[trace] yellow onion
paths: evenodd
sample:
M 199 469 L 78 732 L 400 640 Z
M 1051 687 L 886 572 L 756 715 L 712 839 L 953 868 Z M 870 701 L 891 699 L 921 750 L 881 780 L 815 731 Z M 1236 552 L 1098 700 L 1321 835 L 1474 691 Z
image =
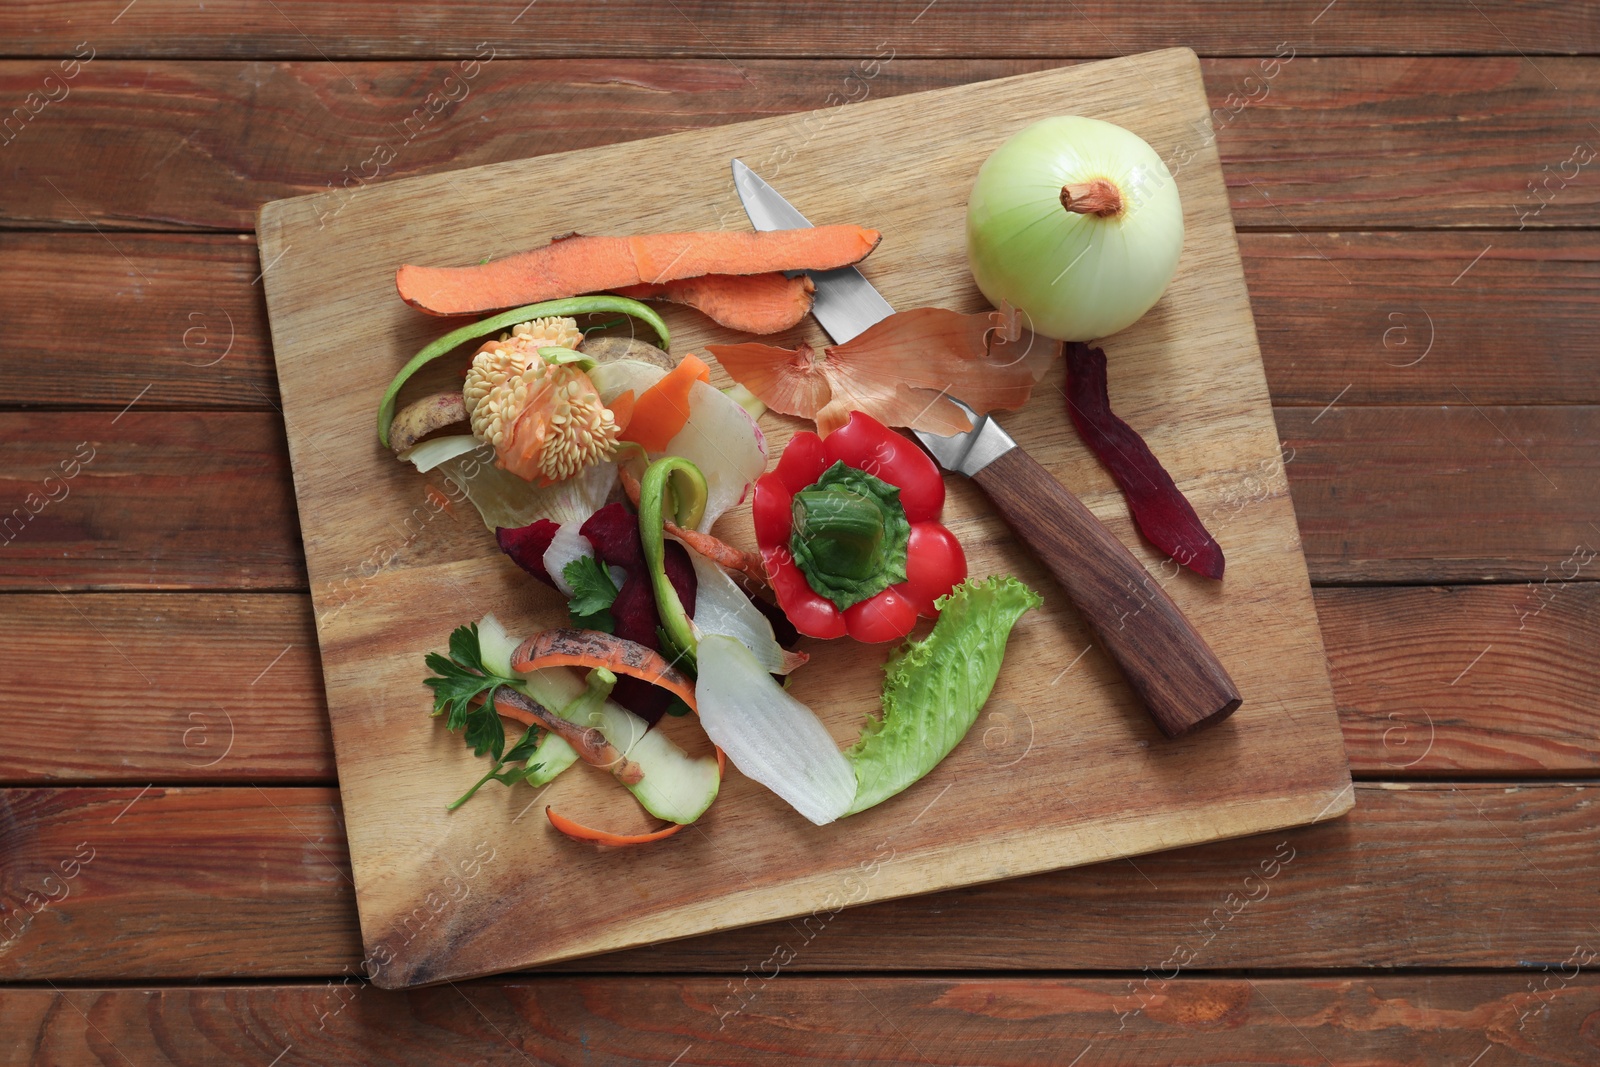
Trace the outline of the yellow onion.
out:
M 1035 122 L 1006 141 L 983 163 L 970 197 L 967 218 L 968 259 L 979 288 L 996 307 L 1014 306 L 1032 331 L 1060 340 L 1085 341 L 1106 337 L 1132 324 L 1155 304 L 1175 274 L 1184 233 L 1182 209 L 1173 177 L 1152 147 L 1132 132 L 1105 121 L 1065 115 Z

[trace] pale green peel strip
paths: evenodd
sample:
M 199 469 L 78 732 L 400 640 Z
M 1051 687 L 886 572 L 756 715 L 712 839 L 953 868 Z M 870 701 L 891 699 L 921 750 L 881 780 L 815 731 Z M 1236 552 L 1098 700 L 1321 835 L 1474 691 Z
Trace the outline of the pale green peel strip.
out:
M 645 304 L 629 298 L 610 295 L 594 295 L 550 301 L 509 310 L 492 317 L 459 328 L 433 341 L 416 354 L 397 374 L 384 393 L 377 416 L 378 437 L 384 448 L 389 447 L 389 430 L 393 420 L 398 393 L 408 380 L 425 365 L 462 344 L 534 319 L 555 316 L 573 316 L 602 313 L 622 313 L 642 320 L 654 330 L 664 350 L 670 345 L 668 328 L 658 314 Z

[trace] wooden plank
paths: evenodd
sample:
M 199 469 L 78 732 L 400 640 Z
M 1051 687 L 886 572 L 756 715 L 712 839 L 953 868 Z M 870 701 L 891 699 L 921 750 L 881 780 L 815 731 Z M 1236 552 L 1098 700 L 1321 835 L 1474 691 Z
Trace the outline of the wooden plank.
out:
M 1435 231 L 1317 234 L 1315 247 L 1299 234 L 1243 233 L 1239 241 L 1273 402 L 1321 406 L 1347 385 L 1354 385 L 1341 404 L 1423 404 L 1460 402 L 1452 382 L 1482 404 L 1600 403 L 1600 362 L 1569 358 L 1587 342 L 1591 307 L 1600 299 L 1600 238 L 1587 231 L 1532 231 L 1499 235 L 1462 283 L 1449 284 L 1485 243 L 1478 235 Z M 0 403 L 10 406 L 119 409 L 159 375 L 142 405 L 271 409 L 277 391 L 253 246 L 237 235 L 168 235 L 55 232 L 0 235 L 0 263 L 17 282 L 0 291 L 0 315 L 8 324 L 6 349 L 0 353 Z M 90 348 L 66 343 L 63 324 L 108 313 L 137 345 Z
M 0 412 L 0 589 L 48 590 L 132 587 L 151 589 L 220 586 L 233 589 L 303 588 L 304 574 L 297 524 L 287 477 L 282 419 L 275 413 L 141 412 L 136 395 L 123 412 L 53 413 Z
M 305 589 L 306 581 L 279 415 L 253 412 L 140 413 L 137 406 L 118 419 L 115 412 L 0 413 L 1 498 L 0 589 L 40 591 L 95 589 Z M 1590 406 L 1348 407 L 1354 388 L 1325 414 L 1308 407 L 1276 408 L 1275 415 L 1311 578 L 1320 582 L 1400 581 L 1413 583 L 1544 580 L 1581 544 L 1600 548 L 1600 534 L 1589 526 L 1587 487 L 1594 484 L 1600 409 Z M 324 580 L 323 593 L 344 601 L 368 595 L 372 578 L 391 564 L 463 558 L 482 552 L 483 532 L 469 516 L 446 515 L 419 531 L 395 530 L 370 546 L 358 565 Z M 1253 473 L 1205 511 L 1227 548 L 1228 529 L 1238 514 L 1283 491 L 1282 479 Z M 61 466 L 85 440 L 96 451 L 75 479 L 63 483 Z M 396 489 L 425 504 L 426 484 L 413 477 Z
M 279 1064 L 502 1065 L 603 1063 L 660 1067 L 676 1055 L 683 1064 L 969 1064 L 1109 1063 L 1274 1064 L 1295 1067 L 1354 1062 L 1375 1066 L 1514 1062 L 1577 1064 L 1591 1061 L 1596 1048 L 1589 1026 L 1600 980 L 1581 969 L 1591 946 L 1541 972 L 1497 974 L 1318 978 L 1148 976 L 1120 979 L 965 976 L 933 978 L 799 976 L 752 966 L 748 977 L 572 977 L 475 982 L 398 994 L 347 981 L 277 986 L 0 990 L 0 1055 L 19 1063 L 133 1062 L 143 1065 L 195 1065 L 242 1061 Z
M 0 692 L 30 694 L 8 708 L 7 744 L 0 750 L 0 781 L 19 783 L 233 781 L 335 780 L 310 601 L 302 595 L 64 595 L 12 594 L 3 601 L 10 636 L 0 663 Z M 67 654 L 75 659 L 88 649 L 99 669 L 88 678 L 75 671 L 39 671 L 39 665 Z
M 1600 766 L 1600 670 L 1590 651 L 1600 644 L 1600 584 L 1570 579 L 1593 574 L 1593 548 L 1555 563 L 1547 579 L 1526 585 L 1438 588 L 1325 588 L 1317 591 L 1317 606 L 1351 764 L 1371 775 L 1472 773 L 1593 774 Z
M 1593 817 L 1597 786 L 1437 783 L 1400 786 L 1358 785 L 1351 815 L 1307 828 L 839 911 L 560 965 L 566 971 L 755 971 L 780 943 L 795 950 L 789 970 L 1164 969 L 1179 946 L 1192 954 L 1185 969 L 1450 966 L 1489 967 L 1556 966 L 1582 938 L 1594 948 L 1594 886 L 1600 875 L 1600 827 Z M 28 909 L 27 892 L 69 896 L 45 908 L 0 951 L 0 981 L 69 981 L 354 975 L 362 965 L 336 793 L 330 789 L 90 788 L 0 790 L 0 844 L 5 845 L 4 918 Z M 503 835 L 462 853 L 469 867 L 435 866 L 436 883 L 417 897 L 418 912 L 397 936 L 418 936 L 425 923 L 446 922 L 488 891 L 492 873 L 512 857 Z M 87 840 L 94 860 L 64 883 L 60 867 Z
M 0 792 L 0 843 L 7 858 L 0 904 L 0 976 L 42 979 L 81 975 L 201 976 L 314 975 L 336 973 L 346 960 L 359 959 L 354 898 L 335 790 L 323 788 L 168 788 L 159 787 L 6 789 Z
M 63 648 L 121 649 L 143 670 L 183 647 L 188 670 L 161 673 L 152 687 L 130 669 L 106 671 L 90 689 L 72 677 L 46 678 L 47 696 L 13 707 L 7 746 L 0 753 L 0 781 L 16 784 L 284 780 L 333 783 L 333 760 L 315 643 L 311 600 L 305 595 L 191 595 L 87 594 L 73 597 L 15 594 L 4 601 L 23 653 L 0 661 L 0 689 L 20 691 L 41 686 L 34 662 Z M 1358 775 L 1381 776 L 1504 774 L 1584 775 L 1600 766 L 1600 680 L 1592 658 L 1600 584 L 1561 581 L 1546 584 L 1424 588 L 1370 587 L 1317 589 L 1315 599 L 1351 766 Z M 116 730 L 117 746 L 82 745 L 80 737 Z M 1483 660 L 1452 687 L 1452 677 L 1491 645 Z
M 676 60 L 493 60 L 467 69 L 443 60 L 342 65 L 323 62 L 255 63 L 98 59 L 81 67 L 66 96 L 6 132 L 7 183 L 0 195 L 0 225 L 250 229 L 257 205 L 273 198 L 321 191 L 329 226 L 360 190 L 390 179 L 585 147 L 993 78 L 1056 66 L 1052 59 L 846 59 L 729 61 L 713 58 Z M 1235 220 L 1243 229 L 1365 229 L 1429 226 L 1526 227 L 1593 226 L 1600 222 L 1600 182 L 1593 179 L 1600 136 L 1587 120 L 1600 109 L 1600 63 L 1588 58 L 1302 58 L 1290 60 L 1207 60 L 1203 68 Z M 24 102 L 56 70 L 53 61 L 2 61 L 0 101 Z M 1206 151 L 1212 135 L 1200 127 L 1166 153 L 1175 166 Z M 795 118 L 794 141 L 804 142 L 820 120 Z M 92 160 L 73 153 L 86 142 L 100 147 Z
M 1240 244 L 1274 404 L 1323 406 L 1348 386 L 1340 405 L 1461 403 L 1462 391 L 1479 404 L 1567 403 L 1592 404 L 1600 400 L 1600 361 L 1573 357 L 1591 345 L 1593 311 L 1600 301 L 1600 238 L 1591 232 L 1529 231 L 1488 235 L 1431 231 L 1376 233 L 1240 234 Z
M 528 602 L 520 576 L 496 550 L 392 569 L 359 611 L 334 607 L 321 586 L 358 565 L 372 542 L 406 519 L 397 492 L 417 481 L 370 441 L 371 400 L 390 377 L 381 360 L 350 367 L 344 333 L 364 337 L 396 363 L 438 328 L 393 297 L 393 262 L 471 262 L 563 226 L 594 234 L 622 215 L 623 228 L 691 231 L 713 227 L 734 151 L 762 161 L 781 151 L 799 209 L 849 219 L 873 204 L 877 225 L 903 239 L 874 252 L 867 270 L 893 305 L 924 302 L 973 311 L 986 306 L 965 272 L 964 210 L 971 176 L 987 154 L 978 137 L 1003 113 L 1013 130 L 1071 105 L 1136 126 L 1161 146 L 1180 141 L 1207 110 L 1193 53 L 1174 50 L 851 107 L 796 150 L 790 121 L 780 118 L 390 185 L 374 190 L 325 227 L 314 197 L 268 203 L 259 216 L 264 279 L 313 592 L 337 758 L 368 950 L 395 949 L 395 964 L 378 982 L 409 985 L 479 975 L 800 913 L 858 867 L 863 852 L 893 835 L 901 864 L 862 883 L 865 900 L 881 899 L 1262 831 L 1335 814 L 1347 805 L 1349 777 L 1291 507 L 1281 494 L 1231 516 L 1228 584 L 1166 582 L 1166 590 L 1216 652 L 1248 706 L 1223 724 L 1169 748 L 1104 652 L 1083 666 L 1070 698 L 1053 683 L 1095 639 L 1064 598 L 1048 599 L 1013 631 L 991 704 L 1033 708 L 1036 746 L 1067 763 L 1019 758 L 998 775 L 976 749 L 944 760 L 915 791 L 849 820 L 815 828 L 769 792 L 733 778 L 712 814 L 676 849 L 638 855 L 634 870 L 652 889 L 647 904 L 614 896 L 615 868 L 537 824 L 508 841 L 492 900 L 398 948 L 388 932 L 437 861 L 503 832 L 512 814 L 501 805 L 472 805 L 444 817 L 434 795 L 472 765 L 470 754 L 423 718 L 395 712 L 416 696 L 416 655 L 441 646 L 461 617 L 492 609 L 516 633 L 566 624 L 565 604 Z M 1220 506 L 1242 476 L 1279 468 L 1279 449 L 1219 166 L 1208 151 L 1176 175 L 1191 247 L 1159 308 L 1105 345 L 1134 384 L 1122 386 L 1123 411 L 1147 421 L 1199 507 Z M 881 690 L 881 649 L 837 641 L 810 649 L 819 665 L 793 675 L 790 689 L 842 743 L 860 734 L 862 703 Z M 1063 478 L 1126 537 L 1127 509 L 1106 474 L 1084 453 L 1058 400 L 1009 414 L 1006 425 L 1053 477 Z M 969 481 L 953 485 L 942 518 L 961 538 L 972 575 L 1014 574 L 1038 588 L 1052 580 Z M 612 827 L 639 812 L 605 777 L 565 777 L 552 784 L 549 803 Z M 559 866 L 570 906 L 544 918 L 537 943 L 511 936 L 545 887 L 509 872 Z M 687 314 L 670 316 L 679 349 L 738 337 Z M 1070 805 L 1024 818 L 1023 809 L 1064 775 L 1075 780 Z M 774 454 L 787 443 L 800 421 L 773 416 L 761 427 Z M 637 205 L 640 184 L 677 190 L 673 208 Z M 723 535 L 750 546 L 751 532 L 741 512 L 721 521 Z M 1144 600 L 1113 584 L 1126 616 L 1146 610 Z M 947 133 L 938 144 L 906 131 L 931 121 Z M 1221 685 L 1199 715 L 1211 715 L 1232 693 Z M 896 201 L 899 181 L 914 174 L 918 195 Z M 1062 382 L 1059 370 L 1039 388 L 1048 402 Z M 912 814 L 949 786 L 948 796 L 920 817 Z M 390 776 L 397 759 L 411 770 L 402 783 Z
M 238 406 L 267 409 L 278 401 L 261 290 L 253 284 L 259 272 L 254 242 L 248 235 L 171 236 L 0 232 L 0 270 L 9 280 L 0 290 L 0 320 L 6 324 L 5 344 L 0 356 L 0 404 L 11 406 L 121 409 L 137 393 L 144 408 Z
M 119 0 L 85 0 L 69 24 L 59 20 L 47 0 L 19 0 L 6 6 L 0 25 L 7 54 L 68 56 L 86 38 L 104 54 L 184 57 L 286 58 L 475 55 L 490 42 L 498 54 L 536 58 L 570 56 L 684 56 L 729 57 L 870 55 L 887 46 L 904 56 L 1074 56 L 1092 58 L 1185 45 L 1209 55 L 1267 54 L 1286 41 L 1305 53 L 1567 53 L 1600 51 L 1597 10 L 1592 2 L 1485 0 L 1467 12 L 1416 2 L 1375 12 L 1360 6 L 1233 0 L 1222 13 L 1181 4 L 1163 5 L 1155 19 L 1109 0 L 1086 0 L 1068 5 L 1039 2 L 1009 4 L 1002 14 L 979 0 L 948 0 L 930 5 L 820 0 L 808 6 L 805 20 L 777 4 L 724 5 L 704 0 L 680 0 L 667 7 L 636 0 L 608 5 L 602 23 L 578 0 L 543 0 L 536 17 L 516 6 L 477 0 L 426 0 L 361 25 L 311 0 L 260 0 L 198 9 L 179 0 L 144 0 L 124 17 Z
M 1276 409 L 1279 431 L 1293 457 L 1286 465 L 1307 556 L 1319 581 L 1459 582 L 1542 579 L 1580 546 L 1600 547 L 1600 529 L 1592 523 L 1594 488 L 1600 478 L 1600 457 L 1593 444 L 1600 436 L 1600 408 L 1589 406 L 1537 407 L 1482 406 L 1463 390 L 1458 404 L 1437 408 L 1347 407 L 1335 396 L 1322 412 L 1310 407 Z

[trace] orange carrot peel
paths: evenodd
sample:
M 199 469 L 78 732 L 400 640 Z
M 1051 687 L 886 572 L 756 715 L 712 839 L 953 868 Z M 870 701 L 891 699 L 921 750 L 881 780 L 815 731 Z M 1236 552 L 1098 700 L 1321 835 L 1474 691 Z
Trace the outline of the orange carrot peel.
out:
M 849 224 L 759 233 L 731 231 L 656 234 L 622 237 L 570 235 L 539 248 L 473 267 L 435 268 L 405 265 L 398 269 L 395 282 L 402 298 L 415 308 L 435 315 L 456 315 L 490 310 L 556 298 L 711 275 L 751 275 L 790 270 L 827 270 L 854 264 L 866 257 L 880 241 L 881 233 Z
M 613 290 L 614 294 L 641 300 L 660 300 L 693 307 L 719 324 L 744 333 L 773 334 L 794 328 L 811 312 L 815 287 L 808 275 L 800 274 L 790 277 L 778 271 L 758 274 L 713 274 L 661 283 L 628 286 Z
M 617 674 L 632 676 L 661 687 L 683 700 L 691 709 L 695 708 L 694 683 L 659 653 L 635 642 L 597 631 L 568 628 L 557 628 L 540 632 L 527 639 L 516 649 L 511 658 L 513 670 L 524 672 L 558 666 L 587 668 L 604 667 Z
M 710 367 L 693 354 L 686 354 L 675 367 L 631 402 L 628 419 L 619 436 L 619 440 L 632 441 L 651 453 L 665 451 L 671 442 L 690 420 L 689 396 L 695 381 L 710 382 Z M 616 407 L 613 403 L 612 412 L 616 417 Z
M 633 642 L 595 631 L 559 629 L 545 631 L 525 641 L 512 656 L 514 670 L 524 671 L 553 666 L 605 667 L 615 673 L 632 675 L 661 686 L 683 699 L 691 710 L 697 710 L 692 683 L 657 653 Z M 546 807 L 547 817 L 557 830 L 574 839 L 612 846 L 640 844 L 661 839 L 679 831 L 684 824 L 671 824 L 651 833 L 626 835 L 586 827 Z M 726 757 L 721 749 L 714 746 L 720 777 L 725 775 Z M 505 713 L 497 697 L 497 709 Z
M 596 728 L 582 726 L 553 713 L 516 690 L 501 686 L 495 690 L 495 711 L 500 715 L 526 725 L 537 725 L 565 740 L 585 763 L 605 769 L 625 785 L 636 784 L 644 778 L 643 770 L 636 762 L 629 760 Z
M 970 418 L 950 398 L 958 398 L 979 413 L 1020 408 L 1060 351 L 1060 345 L 1023 329 L 1016 312 L 993 311 L 968 315 L 929 306 L 892 314 L 844 344 L 827 346 L 820 356 L 807 344 L 791 350 L 757 343 L 707 347 L 732 377 L 776 411 L 814 420 L 823 437 L 846 424 L 852 411 L 860 411 L 885 424 L 948 435 L 971 430 Z

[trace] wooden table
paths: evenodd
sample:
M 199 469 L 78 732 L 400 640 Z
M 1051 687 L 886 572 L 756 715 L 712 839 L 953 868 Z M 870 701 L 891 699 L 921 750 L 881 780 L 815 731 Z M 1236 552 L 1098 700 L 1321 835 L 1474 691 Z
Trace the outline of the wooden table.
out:
M 25 0 L 0 7 L 0 353 L 0 686 L 6 694 L 0 802 L 0 1062 L 9 1063 L 974 1063 L 1600 1063 L 1600 584 L 1600 363 L 1594 323 L 1600 303 L 1600 4 L 1564 3 L 1139 5 L 1103 2 L 711 4 L 699 0 L 371 5 L 94 0 L 67 7 Z M 781 969 L 770 960 L 797 932 L 783 923 L 479 982 L 393 995 L 365 986 L 310 610 L 252 235 L 253 210 L 267 199 L 975 80 L 1181 43 L 1201 53 L 1357 791 L 1354 813 L 1314 828 L 845 911 Z M 1253 891 L 1243 881 L 1269 859 L 1279 873 Z

